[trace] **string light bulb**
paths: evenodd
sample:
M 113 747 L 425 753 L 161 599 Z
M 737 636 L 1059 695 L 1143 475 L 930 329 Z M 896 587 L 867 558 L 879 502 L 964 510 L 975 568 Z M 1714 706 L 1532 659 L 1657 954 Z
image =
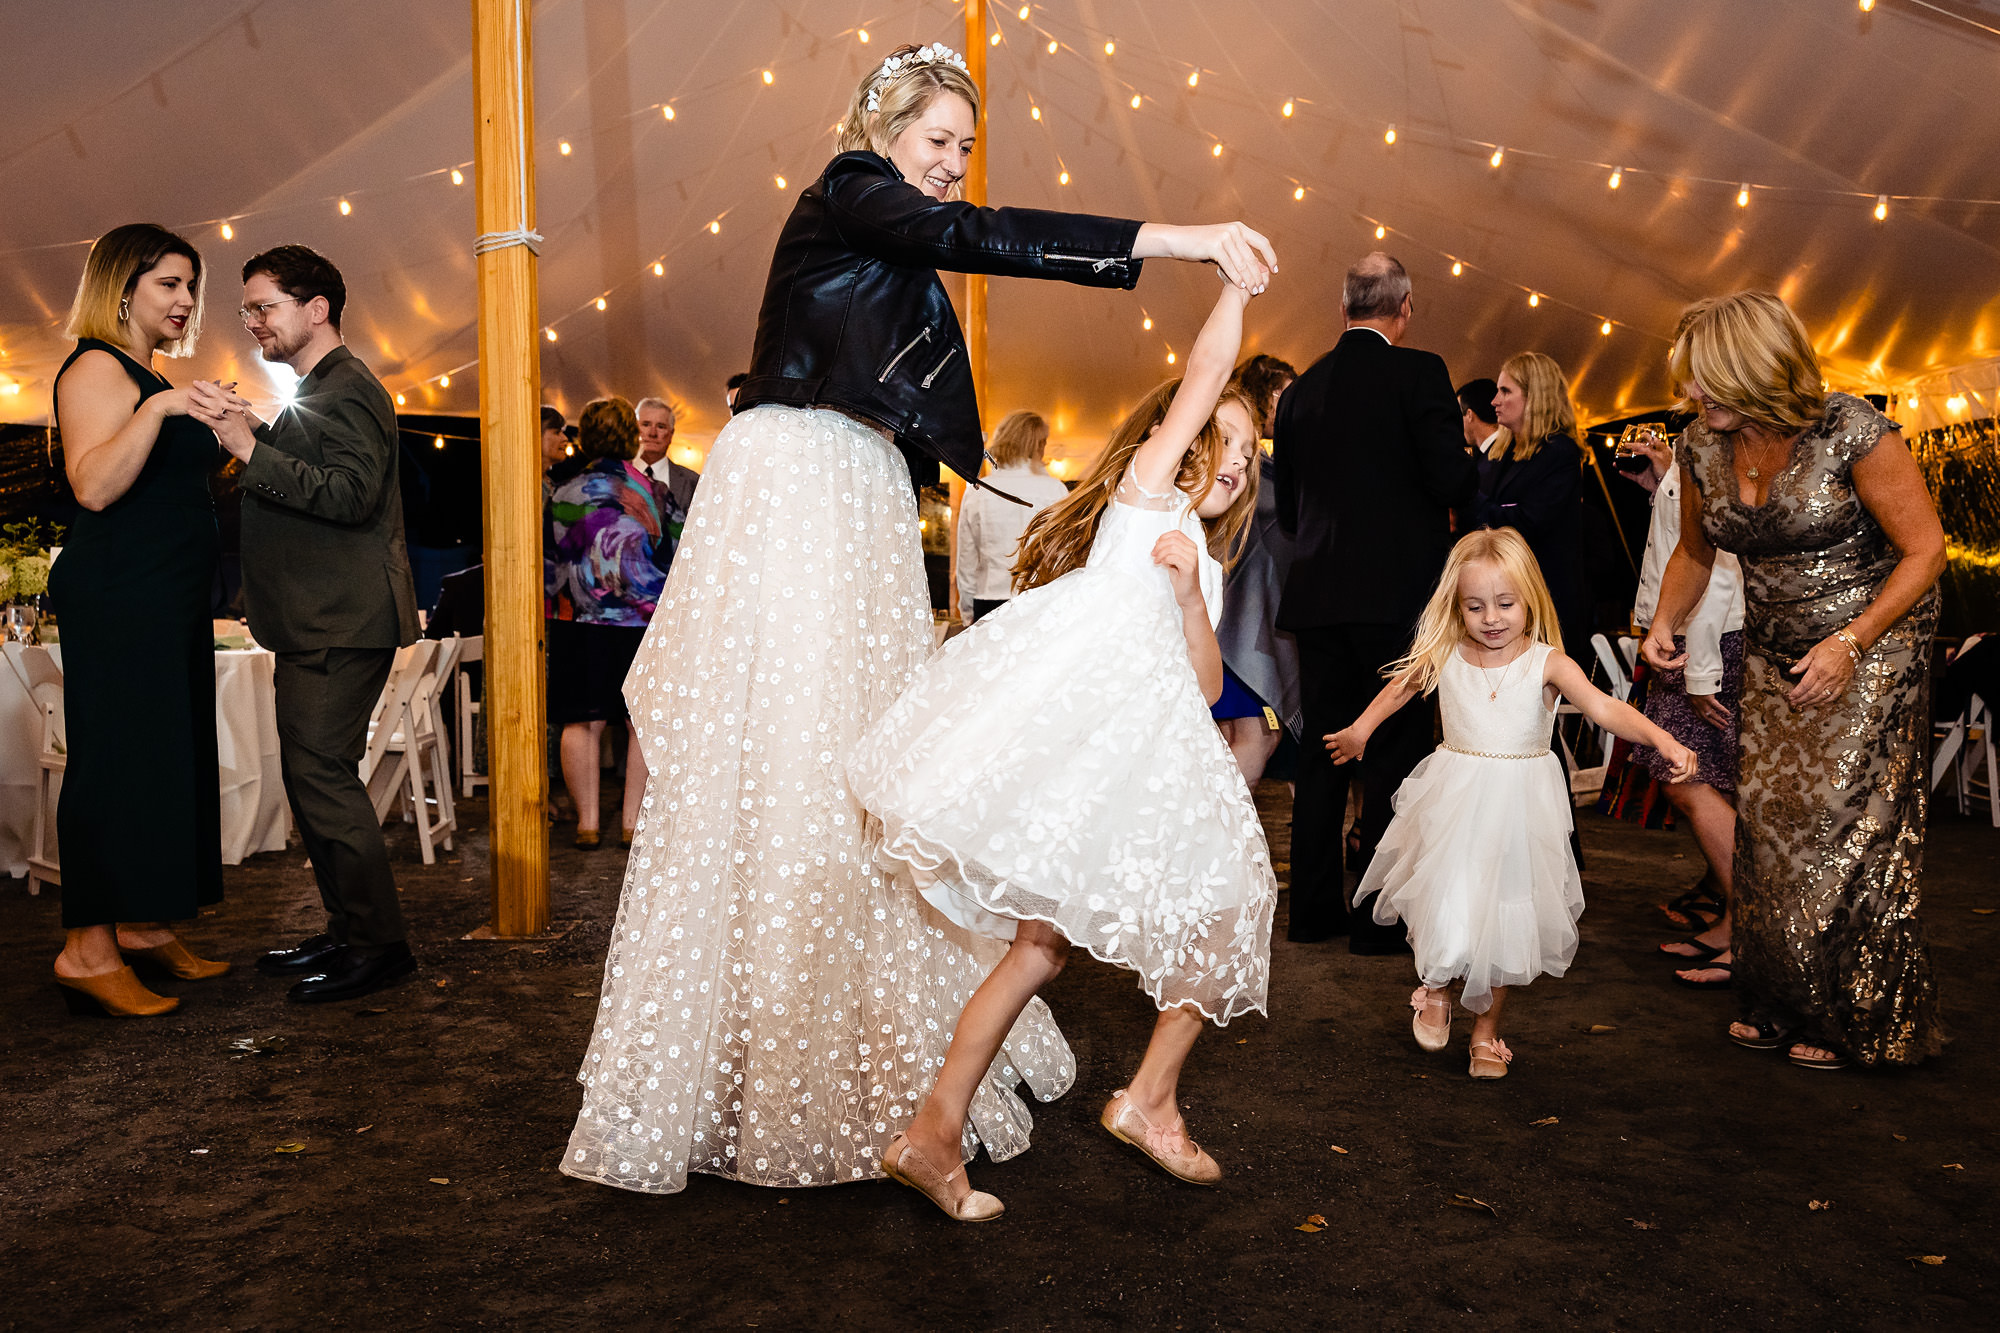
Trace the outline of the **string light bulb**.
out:
M 1600 324 L 1600 334 L 1603 336 L 1610 336 L 1613 330 L 1613 322 L 1607 319 Z
M 406 405 L 406 395 L 400 392 L 396 394 L 396 402 L 398 406 L 402 406 Z
M 1022 5 L 1017 12 L 1017 17 L 1020 21 L 1025 22 L 1029 19 L 1031 12 L 1031 6 L 1027 5 Z
M 1115 42 L 1108 39 L 1104 45 L 1104 52 L 1106 56 L 1111 56 L 1115 54 Z
M 233 240 L 234 234 L 233 228 L 230 223 L 225 222 L 221 225 L 220 234 L 222 240 L 227 241 Z
M 1187 87 L 1194 88 L 1198 86 L 1200 70 L 1196 69 L 1189 74 L 1187 81 Z
M 444 374 L 439 377 L 439 388 L 449 388 L 451 381 L 449 374 Z
M 1057 53 L 1059 48 L 1058 40 L 1052 39 L 1047 44 L 1046 50 L 1048 54 L 1053 55 Z
M 18 395 L 21 391 L 21 385 L 17 382 L 11 382 L 0 388 L 0 392 L 10 396 Z
M 1177 363 L 1177 354 L 1171 350 L 1169 350 L 1166 357 L 1166 363 L 1171 366 Z
M 1528 299 L 1528 303 L 1531 308 L 1539 307 L 1540 302 L 1540 298 L 1538 293 L 1531 292 Z
M 1142 102 L 1142 96 L 1136 93 L 1129 99 L 1129 104 L 1132 109 L 1137 110 L 1141 108 Z
M 445 438 L 441 435 L 434 437 L 433 447 L 437 450 L 443 450 L 446 446 Z
M 1750 200 L 1750 187 L 1747 182 L 1740 186 L 1736 199 L 1736 205 L 1740 208 L 1747 207 Z
M 1871 13 L 1875 5 L 1875 0 L 1859 0 L 1859 10 L 1863 13 Z
M 1154 322 L 1150 315 L 1146 315 L 1142 321 L 1142 326 L 1144 330 L 1151 331 L 1154 326 Z
M 462 170 L 458 168 L 453 168 L 450 173 L 450 177 L 451 183 L 455 186 L 462 186 L 464 182 L 464 176 Z
M 569 140 L 564 139 L 559 141 L 558 147 L 560 155 L 565 156 L 571 155 L 573 151 L 573 147 Z
M 594 302 L 596 309 L 603 311 L 607 309 L 607 299 L 601 296 Z
M 1001 35 L 996 29 L 989 37 L 989 45 L 996 46 L 1000 43 Z
M 857 31 L 858 40 L 863 44 L 869 43 L 870 39 L 870 34 L 867 29 L 863 28 Z
M 788 189 L 788 182 L 785 176 L 781 174 L 774 176 L 775 187 L 780 190 Z
M 352 212 L 352 205 L 347 199 L 341 198 L 338 204 L 338 210 L 342 216 L 349 216 Z
M 676 112 L 673 106 L 669 104 L 662 107 L 663 119 L 670 122 L 676 119 Z
M 656 261 L 652 266 L 652 270 L 655 276 L 663 277 L 665 273 L 664 264 L 660 261 Z
M 762 82 L 767 86 L 774 84 L 774 73 L 771 69 L 767 68 L 761 71 Z
M 1963 412 L 1967 404 L 1966 398 L 1962 395 L 1955 394 L 1947 398 L 1946 403 L 1947 409 L 1954 414 Z
M 1041 110 L 1038 105 L 1031 105 L 1031 118 L 1039 122 L 1042 118 Z
M 720 230 L 720 221 L 717 219 L 710 222 L 707 228 L 711 235 L 719 234 Z
M 1283 103 L 1281 110 L 1281 115 L 1286 118 L 1292 118 L 1295 112 L 1295 104 L 1293 100 L 1289 99 Z
M 1219 141 L 1212 145 L 1211 153 L 1213 157 L 1219 158 L 1224 150 L 1222 145 Z
M 1496 145 L 1489 159 L 1490 166 L 1497 169 L 1501 166 L 1504 159 L 1504 148 Z
M 1379 240 L 1385 239 L 1387 234 L 1385 225 L 1378 224 L 1375 229 L 1375 238 Z
M 1059 185 L 1066 186 L 1070 183 L 1070 174 L 1065 167 L 1059 174 Z
M 1462 262 L 1454 260 L 1451 270 L 1451 274 L 1455 277 L 1462 276 L 1463 270 Z
M 1302 186 L 1296 186 L 1293 193 L 1293 197 L 1295 201 L 1301 201 L 1305 198 L 1306 192 L 1305 188 Z
M 1610 175 L 1608 179 L 1608 188 L 1614 191 L 1620 188 L 1622 181 L 1622 167 L 1615 167 Z
M 1393 146 L 1397 141 L 1398 134 L 1395 126 L 1391 124 L 1386 129 L 1383 137 L 1385 145 Z
M 545 336 L 546 340 L 552 343 L 558 341 L 558 333 L 554 328 L 550 327 L 545 329 Z
M 1885 220 L 1888 213 L 1888 195 L 1878 195 L 1873 212 L 1874 217 L 1879 221 Z

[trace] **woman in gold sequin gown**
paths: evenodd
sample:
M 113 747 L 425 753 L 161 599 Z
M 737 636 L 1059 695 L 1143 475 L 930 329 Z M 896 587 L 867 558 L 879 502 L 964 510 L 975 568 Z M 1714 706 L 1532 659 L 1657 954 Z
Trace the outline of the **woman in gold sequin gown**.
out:
M 1716 549 L 1739 556 L 1746 590 L 1746 660 L 1740 707 L 1739 811 L 1735 855 L 1735 982 L 1743 1016 L 1729 1033 L 1741 1045 L 1787 1051 L 1794 1063 L 1813 1068 L 1915 1064 L 1940 1048 L 1935 985 L 1918 913 L 1927 792 L 1928 682 L 1945 540 L 1934 506 L 1895 423 L 1858 398 L 1821 391 L 1821 370 L 1799 320 L 1775 295 L 1751 292 L 1704 302 L 1688 313 L 1669 360 L 1674 378 L 1699 418 L 1676 443 L 1684 485 L 1682 536 L 1663 579 L 1659 608 L 1643 651 L 1662 670 L 1681 665 L 1671 634 L 1700 597 Z

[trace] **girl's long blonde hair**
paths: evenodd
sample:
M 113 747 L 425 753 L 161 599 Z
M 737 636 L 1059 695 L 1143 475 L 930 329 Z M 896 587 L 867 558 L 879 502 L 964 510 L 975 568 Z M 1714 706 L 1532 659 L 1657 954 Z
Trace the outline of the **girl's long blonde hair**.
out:
M 978 88 L 964 70 L 942 60 L 906 67 L 877 86 L 881 64 L 872 65 L 858 84 L 838 133 L 836 152 L 867 150 L 886 157 L 889 145 L 923 114 L 937 96 L 946 92 L 958 95 L 972 107 L 974 126 L 978 126 L 981 104 Z M 913 44 L 905 44 L 888 53 L 888 58 L 907 57 L 923 49 Z M 867 109 L 871 90 L 878 92 L 876 111 Z
M 1554 604 L 1535 557 L 1524 538 L 1512 527 L 1474 530 L 1458 541 L 1420 618 L 1409 653 L 1384 668 L 1382 675 L 1425 696 L 1435 690 L 1444 664 L 1467 637 L 1459 600 L 1459 579 L 1467 565 L 1483 562 L 1496 565 L 1526 603 L 1530 619 L 1525 633 L 1530 640 L 1561 649 L 1560 628 Z
M 1523 352 L 1511 357 L 1503 364 L 1500 373 L 1512 379 L 1527 400 L 1522 429 L 1519 433 L 1509 432 L 1493 448 L 1493 457 L 1524 460 L 1532 457 L 1547 438 L 1557 434 L 1576 436 L 1577 420 L 1563 371 L 1555 360 L 1539 352 Z
M 1122 421 L 1087 472 L 1066 498 L 1035 515 L 1024 532 L 1012 570 L 1014 590 L 1018 592 L 1046 584 L 1084 564 L 1103 516 L 1140 445 L 1162 424 L 1182 381 L 1174 378 L 1159 385 Z M 1227 567 L 1239 553 L 1254 511 L 1258 470 L 1253 459 L 1243 486 L 1222 517 L 1202 520 L 1210 553 Z M 1183 456 L 1174 480 L 1175 487 L 1198 503 L 1210 490 L 1221 467 L 1222 434 L 1212 414 Z M 1253 421 L 1256 414 L 1245 401 Z

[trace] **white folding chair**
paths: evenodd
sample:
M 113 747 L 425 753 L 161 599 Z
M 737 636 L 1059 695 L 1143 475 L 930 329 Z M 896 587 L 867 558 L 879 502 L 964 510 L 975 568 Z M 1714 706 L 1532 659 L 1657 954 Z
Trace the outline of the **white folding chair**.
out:
M 58 786 L 66 768 L 66 725 L 63 672 L 45 646 L 25 645 L 11 649 L 8 655 L 43 722 L 37 756 L 38 770 L 31 840 L 27 858 L 30 895 L 38 895 L 43 882 L 60 887 L 60 851 L 54 823 L 54 809 Z
M 427 790 L 426 759 L 441 763 L 441 748 L 428 745 L 434 731 L 437 641 L 421 640 L 399 650 L 371 721 L 368 746 L 360 768 L 378 819 L 383 820 L 401 803 L 406 821 L 416 823 L 422 859 L 427 864 L 435 863 L 434 840 L 439 834 L 448 851 L 456 819 L 447 795 L 439 802 Z
M 479 749 L 474 740 L 481 713 L 481 701 L 474 696 L 474 683 L 469 673 L 462 669 L 466 664 L 483 663 L 483 635 L 462 638 L 455 683 L 456 711 L 458 730 L 459 772 L 462 797 L 471 800 L 476 786 L 486 786 L 488 779 L 479 760 Z
M 1591 644 L 1595 655 L 1605 674 L 1605 691 L 1621 702 L 1630 702 L 1633 685 L 1626 667 L 1621 662 L 1605 635 L 1595 632 L 1591 637 Z M 1598 728 L 1603 761 L 1608 765 L 1613 749 L 1614 739 L 1608 729 Z
M 1959 813 L 1970 814 L 1970 802 L 1976 793 L 1984 792 L 1992 825 L 2000 829 L 2000 758 L 1996 757 L 1993 708 L 1975 693 L 1964 712 L 1950 723 L 1937 725 L 1936 732 L 1941 741 L 1933 760 L 1932 787 L 1940 786 L 1947 775 L 1953 775 Z
M 1627 635 L 1621 635 L 1617 641 L 1617 648 L 1624 662 L 1628 676 L 1635 675 L 1640 642 L 1637 638 Z

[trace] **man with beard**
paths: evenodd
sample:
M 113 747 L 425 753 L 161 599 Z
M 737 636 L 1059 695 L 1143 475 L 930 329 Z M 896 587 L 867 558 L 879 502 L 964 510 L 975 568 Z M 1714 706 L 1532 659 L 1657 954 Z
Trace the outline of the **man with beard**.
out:
M 380 823 L 358 771 L 370 716 L 399 648 L 417 638 L 414 590 L 405 548 L 398 468 L 398 431 L 391 395 L 341 340 L 345 285 L 333 264 L 306 246 L 284 245 L 255 256 L 244 267 L 243 319 L 267 362 L 283 362 L 301 377 L 294 397 L 270 423 L 259 422 L 242 399 L 208 385 L 196 396 L 193 413 L 212 426 L 225 449 L 241 462 L 243 586 L 250 628 L 258 642 L 276 654 L 276 712 L 286 792 L 328 914 L 326 931 L 258 959 L 261 973 L 296 979 L 288 998 L 308 1002 L 352 999 L 385 987 L 415 971 Z

